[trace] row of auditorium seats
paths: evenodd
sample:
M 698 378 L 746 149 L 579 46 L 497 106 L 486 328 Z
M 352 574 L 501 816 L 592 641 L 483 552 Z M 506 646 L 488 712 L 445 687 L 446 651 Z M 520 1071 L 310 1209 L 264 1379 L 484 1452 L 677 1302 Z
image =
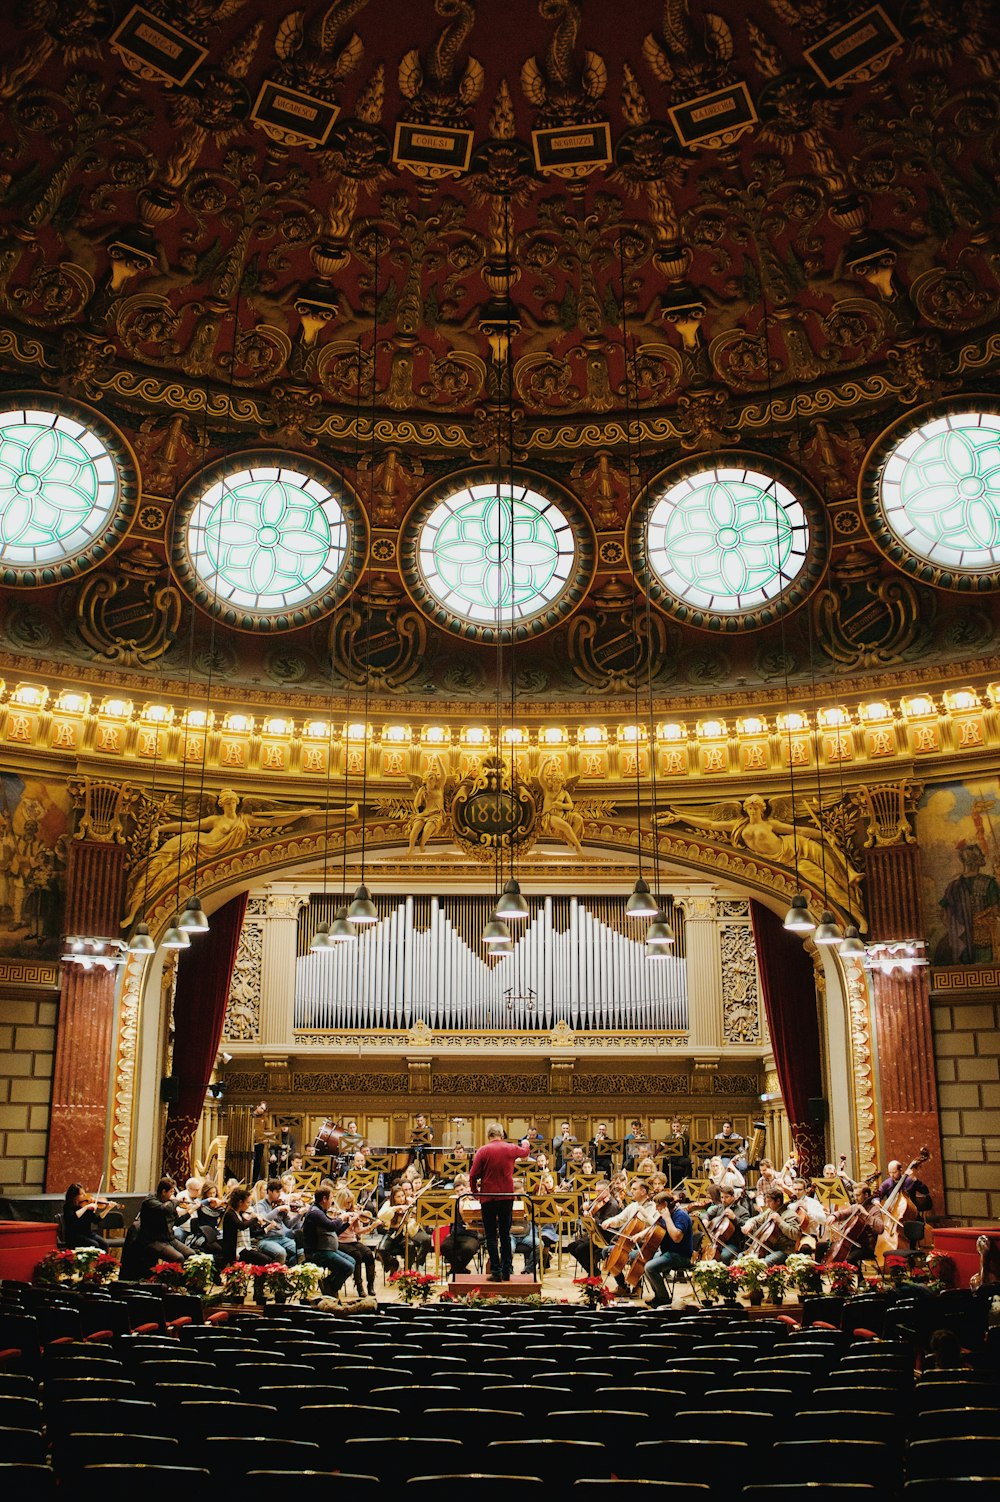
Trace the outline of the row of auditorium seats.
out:
M 65 1340 L 42 1347 L 37 1362 L 0 1369 L 0 1481 L 29 1486 L 39 1502 L 53 1485 L 77 1497 L 107 1496 L 118 1467 L 142 1467 L 143 1502 L 154 1502 L 193 1482 L 239 1484 L 241 1498 L 275 1494 L 309 1473 L 337 1473 L 353 1499 L 404 1485 L 406 1498 L 440 1493 L 448 1477 L 501 1476 L 506 1493 L 628 1481 L 641 1490 L 696 1497 L 722 1478 L 736 1497 L 785 1496 L 785 1486 L 849 1498 L 877 1491 L 885 1501 L 977 1494 L 981 1477 L 1000 1495 L 1000 1389 L 985 1347 L 975 1368 L 914 1377 L 914 1348 L 906 1342 L 854 1338 L 845 1331 L 793 1327 L 789 1320 L 748 1318 L 745 1311 L 590 1311 L 574 1306 L 398 1309 L 339 1317 L 295 1305 L 237 1314 L 222 1325 L 191 1323 L 117 1334 L 105 1341 Z M 463 1495 L 492 1496 L 493 1482 L 461 1480 Z

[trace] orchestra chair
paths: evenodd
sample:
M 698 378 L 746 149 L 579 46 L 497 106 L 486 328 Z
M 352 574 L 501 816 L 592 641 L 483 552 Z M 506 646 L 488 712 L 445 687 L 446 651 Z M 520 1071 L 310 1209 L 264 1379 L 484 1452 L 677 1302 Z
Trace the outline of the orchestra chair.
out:
M 500 1471 L 509 1469 L 516 1474 L 536 1475 L 549 1486 L 558 1487 L 584 1476 L 608 1476 L 611 1470 L 610 1455 L 601 1441 L 554 1438 L 504 1438 L 490 1441 L 486 1452 L 490 1468 Z
M 326 1453 L 319 1443 L 310 1440 L 279 1438 L 268 1435 L 264 1446 L 260 1448 L 260 1460 L 266 1460 L 268 1471 L 286 1474 L 314 1470 L 326 1470 Z M 248 1441 L 244 1435 L 209 1435 L 194 1447 L 203 1465 L 210 1470 L 215 1485 L 235 1477 L 242 1477 L 247 1467 L 248 1455 Z
M 315 1433 L 323 1436 L 349 1434 L 358 1438 L 378 1438 L 387 1434 L 397 1434 L 402 1425 L 402 1410 L 389 1404 L 381 1405 L 345 1402 L 337 1404 L 304 1406 L 299 1412 L 299 1434 L 311 1435 Z
M 905 1463 L 907 1479 L 914 1480 L 924 1478 L 944 1479 L 965 1476 L 1000 1476 L 1000 1438 L 978 1436 L 970 1434 L 943 1438 L 912 1438 L 907 1445 Z
M 462 1470 L 462 1445 L 458 1439 L 401 1435 L 391 1432 L 380 1437 L 363 1437 L 347 1434 L 337 1459 L 346 1469 L 364 1474 L 375 1474 L 384 1485 L 399 1485 L 413 1477 Z
M 47 1465 L 40 1463 L 28 1463 L 4 1460 L 0 1464 L 0 1493 L 6 1497 L 29 1496 L 33 1502 L 50 1502 L 55 1496 L 55 1481 L 53 1472 Z

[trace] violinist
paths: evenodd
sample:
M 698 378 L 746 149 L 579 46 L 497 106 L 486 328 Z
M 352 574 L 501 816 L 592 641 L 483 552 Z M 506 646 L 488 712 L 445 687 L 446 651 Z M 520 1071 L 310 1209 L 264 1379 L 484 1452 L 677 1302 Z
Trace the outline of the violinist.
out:
M 222 1266 L 221 1233 L 221 1223 L 226 1203 L 220 1198 L 217 1183 L 206 1179 L 202 1186 L 201 1196 L 191 1220 L 188 1243 L 195 1251 L 206 1251 L 215 1256 L 218 1263 Z
M 253 1205 L 252 1213 L 257 1223 L 258 1233 L 255 1239 L 258 1247 L 264 1252 L 273 1255 L 273 1260 L 280 1262 L 295 1262 L 297 1254 L 297 1245 L 289 1223 L 289 1210 L 283 1201 L 281 1179 L 272 1177 L 267 1183 L 265 1195 Z
M 665 1243 L 645 1265 L 645 1275 L 649 1280 L 653 1294 L 650 1306 L 655 1308 L 672 1303 L 672 1294 L 668 1298 L 665 1282 L 665 1274 L 687 1270 L 691 1265 L 693 1228 L 690 1216 L 671 1194 L 665 1192 L 656 1195 L 655 1202 L 659 1219 L 666 1231 Z
M 715 1156 L 709 1160 L 708 1166 L 710 1183 L 721 1189 L 728 1188 L 742 1192 L 746 1186 L 745 1178 L 734 1163 L 725 1164 L 721 1157 Z
M 441 1255 L 453 1276 L 466 1273 L 484 1243 L 484 1239 L 474 1227 L 465 1223 L 464 1219 L 458 1219 L 440 1245 Z M 460 1217 L 462 1202 L 460 1197 L 469 1193 L 470 1183 L 468 1173 L 458 1173 L 455 1178 L 453 1186 L 453 1197 L 459 1204 Z
M 347 1220 L 347 1226 L 338 1236 L 339 1250 L 351 1258 L 354 1263 L 354 1284 L 359 1298 L 363 1296 L 362 1279 L 365 1275 L 368 1297 L 375 1297 L 375 1275 L 376 1265 L 374 1251 L 362 1241 L 362 1236 L 372 1223 L 373 1217 L 360 1210 L 354 1193 L 346 1187 L 336 1191 L 333 1198 L 337 1213 Z
M 736 1260 L 744 1244 L 743 1228 L 750 1216 L 750 1208 L 745 1195 L 737 1193 L 732 1187 L 723 1187 L 720 1191 L 720 1200 L 718 1204 L 709 1206 L 702 1218 L 713 1244 L 713 1255 L 727 1265 Z
M 755 1192 L 755 1205 L 758 1210 L 763 1209 L 765 1196 L 773 1190 L 782 1192 L 783 1199 L 785 1186 L 772 1161 L 768 1158 L 762 1158 L 759 1163 L 758 1174 L 758 1179 Z
M 158 1182 L 157 1189 L 142 1202 L 139 1212 L 138 1244 L 151 1265 L 159 1260 L 176 1262 L 185 1260 L 192 1255 L 191 1249 L 178 1239 L 174 1232 L 179 1217 L 187 1218 L 187 1211 L 181 1212 L 174 1203 L 177 1185 L 172 1178 L 164 1177 Z
M 339 1234 L 347 1229 L 346 1218 L 330 1214 L 332 1191 L 322 1187 L 315 1192 L 313 1205 L 305 1215 L 303 1226 L 305 1260 L 328 1270 L 324 1291 L 334 1297 L 354 1273 L 354 1259 L 339 1250 Z
M 87 1195 L 79 1185 L 71 1184 L 66 1192 L 62 1214 L 62 1240 L 67 1248 L 96 1247 L 106 1252 L 108 1246 L 98 1229 L 98 1223 L 112 1210 L 120 1210 L 121 1207 L 97 1197 Z
M 386 1233 L 380 1246 L 379 1253 L 387 1276 L 398 1269 L 400 1259 L 422 1270 L 433 1240 L 426 1230 L 419 1226 L 406 1185 L 398 1181 L 392 1188 L 388 1199 L 378 1212 L 377 1221 Z
M 798 1218 L 790 1208 L 786 1206 L 783 1193 L 777 1188 L 766 1193 L 764 1210 L 744 1223 L 743 1230 L 745 1250 L 762 1257 L 767 1266 L 776 1266 L 784 1263 L 791 1252 L 795 1251 L 799 1239 L 800 1229 Z
M 581 1234 L 569 1244 L 568 1251 L 588 1276 L 592 1275 L 606 1249 L 606 1237 L 603 1231 L 604 1222 L 620 1213 L 623 1203 L 627 1198 L 627 1182 L 620 1177 L 611 1185 L 602 1185 L 591 1201 L 583 1207 L 581 1218 Z M 593 1230 L 588 1229 L 588 1222 L 592 1224 Z

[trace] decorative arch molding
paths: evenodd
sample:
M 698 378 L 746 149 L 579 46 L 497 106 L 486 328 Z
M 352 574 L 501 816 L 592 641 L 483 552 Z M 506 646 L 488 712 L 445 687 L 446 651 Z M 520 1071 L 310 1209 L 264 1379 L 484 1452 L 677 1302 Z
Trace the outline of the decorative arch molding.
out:
M 158 1172 L 162 1122 L 158 1085 L 170 1040 L 170 1007 L 173 969 L 159 951 L 147 961 L 131 957 L 119 981 L 118 1045 L 111 1121 L 112 1187 L 119 1190 L 149 1181 Z M 871 998 L 865 973 L 858 964 L 844 965 L 827 951 L 817 961 L 824 979 L 820 989 L 826 1086 L 831 1108 L 831 1133 L 839 1148 L 849 1143 L 860 1170 L 869 1173 L 877 1157 Z M 280 881 L 282 889 L 297 880 L 316 880 L 323 860 L 322 832 L 281 837 L 264 846 L 232 854 L 199 871 L 199 886 L 205 910 L 209 915 L 240 892 Z M 783 914 L 794 890 L 793 877 L 742 854 L 718 851 L 707 842 L 674 833 L 659 836 L 660 857 L 671 862 L 671 873 L 712 878 L 725 886 L 729 895 L 750 897 Z M 635 859 L 635 831 L 622 824 L 586 832 L 590 852 Z M 404 859 L 398 823 L 378 819 L 366 826 L 368 856 L 395 854 Z M 456 887 L 466 882 L 466 872 L 435 864 L 420 867 L 425 879 L 439 888 L 443 879 Z M 168 924 L 175 904 L 163 902 L 149 916 L 154 935 Z M 361 825 L 348 829 L 348 854 L 361 842 Z M 643 832 L 643 855 L 648 859 L 653 847 L 653 835 Z M 609 865 L 608 880 L 621 880 L 620 868 Z M 487 874 L 479 867 L 474 878 L 485 883 Z M 424 1040 L 420 1047 L 437 1046 L 433 1037 Z

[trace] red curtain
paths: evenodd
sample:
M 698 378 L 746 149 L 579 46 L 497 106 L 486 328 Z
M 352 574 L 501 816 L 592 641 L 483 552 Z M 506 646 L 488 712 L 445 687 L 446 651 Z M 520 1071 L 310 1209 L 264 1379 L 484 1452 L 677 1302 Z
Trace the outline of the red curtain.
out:
M 209 933 L 193 939 L 190 949 L 181 951 L 174 1007 L 175 1042 L 173 1060 L 173 1077 L 177 1082 L 178 1097 L 169 1104 L 164 1142 L 163 1171 L 181 1182 L 189 1176 L 191 1144 L 203 1111 L 206 1091 L 218 1052 L 247 900 L 246 892 L 237 896 L 212 915 Z
M 818 1019 L 813 963 L 800 938 L 784 929 L 781 919 L 764 905 L 751 901 L 752 923 L 767 1019 L 779 1083 L 803 1174 L 821 1174 L 825 1159 L 825 1135 L 822 1121 L 810 1119 L 809 1101 L 822 1096 L 822 1075 Z

